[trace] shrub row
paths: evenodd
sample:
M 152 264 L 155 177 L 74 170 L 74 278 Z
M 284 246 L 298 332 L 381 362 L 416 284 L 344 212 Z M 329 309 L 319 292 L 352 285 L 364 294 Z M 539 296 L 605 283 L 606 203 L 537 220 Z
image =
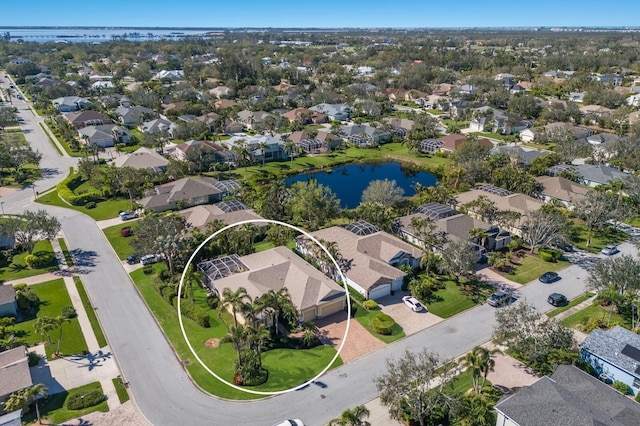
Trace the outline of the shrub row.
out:
M 94 390 L 89 392 L 83 392 L 72 395 L 67 399 L 67 408 L 71 410 L 78 410 L 94 406 L 104 401 L 106 396 L 99 390 Z
M 556 262 L 562 258 L 563 253 L 559 250 L 554 249 L 550 248 L 543 247 L 539 249 L 539 253 L 540 257 L 543 261 L 550 262 Z
M 377 302 L 374 300 L 365 300 L 362 304 L 363 308 L 367 310 L 375 310 L 378 306 Z
M 209 315 L 208 311 L 201 307 L 195 304 L 185 300 L 181 301 L 181 313 L 186 317 L 192 320 L 202 327 L 205 328 L 210 328 Z M 177 304 L 177 298 L 176 301 Z
M 77 174 L 72 174 L 59 183 L 56 187 L 60 197 L 67 202 L 75 206 L 83 206 L 91 202 L 95 202 L 101 200 L 102 194 L 96 190 L 87 192 L 80 194 L 75 194 L 70 188 L 70 186 L 79 186 L 82 177 Z

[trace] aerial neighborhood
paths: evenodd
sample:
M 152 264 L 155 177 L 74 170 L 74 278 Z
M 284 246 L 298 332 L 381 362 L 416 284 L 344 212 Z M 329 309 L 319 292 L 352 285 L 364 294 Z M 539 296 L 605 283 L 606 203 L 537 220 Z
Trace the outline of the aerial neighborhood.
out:
M 5 33 L 0 44 L 0 426 L 46 421 L 53 425 L 88 415 L 97 424 L 109 424 L 105 412 L 137 414 L 141 424 L 223 423 L 244 414 L 238 400 L 251 400 L 248 416 L 245 424 L 267 424 L 289 417 L 282 425 L 588 425 L 640 425 L 640 261 L 636 247 L 640 240 L 640 40 L 638 32 L 604 31 L 575 33 L 544 28 L 533 30 L 326 30 L 203 31 L 196 34 L 124 34 L 102 42 L 31 41 Z M 177 400 L 166 400 L 170 388 Z M 353 373 L 365 368 L 369 377 Z

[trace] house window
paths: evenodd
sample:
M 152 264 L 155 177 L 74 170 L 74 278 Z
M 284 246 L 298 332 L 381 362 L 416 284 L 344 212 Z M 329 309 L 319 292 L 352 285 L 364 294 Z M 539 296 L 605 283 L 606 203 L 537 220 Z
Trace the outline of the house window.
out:
M 640 389 L 640 380 L 638 379 L 634 379 L 633 383 L 633 387 L 636 389 Z

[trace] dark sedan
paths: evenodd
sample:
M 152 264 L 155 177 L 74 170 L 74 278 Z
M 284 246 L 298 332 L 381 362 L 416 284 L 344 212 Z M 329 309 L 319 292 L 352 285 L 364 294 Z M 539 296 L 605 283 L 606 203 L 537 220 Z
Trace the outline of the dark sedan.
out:
M 559 279 L 559 275 L 557 273 L 553 272 L 546 272 L 540 276 L 539 279 L 540 282 L 548 284 L 556 281 Z

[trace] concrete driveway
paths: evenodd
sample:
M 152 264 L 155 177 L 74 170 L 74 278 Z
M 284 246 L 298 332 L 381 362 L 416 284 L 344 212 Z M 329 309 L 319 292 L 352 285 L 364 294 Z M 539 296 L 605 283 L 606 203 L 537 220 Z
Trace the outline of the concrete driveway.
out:
M 356 320 L 351 319 L 347 340 L 340 354 L 344 364 L 351 361 L 385 346 L 386 344 L 372 335 Z M 316 321 L 320 336 L 323 343 L 332 345 L 336 350 L 340 345 L 344 336 L 347 321 L 345 312 L 339 312 Z
M 402 297 L 411 294 L 408 292 L 396 291 L 394 295 L 387 296 L 377 300 L 382 312 L 392 317 L 403 329 L 406 335 L 411 335 L 416 333 L 443 321 L 443 319 L 431 313 L 424 310 L 419 312 L 414 312 L 402 302 Z

